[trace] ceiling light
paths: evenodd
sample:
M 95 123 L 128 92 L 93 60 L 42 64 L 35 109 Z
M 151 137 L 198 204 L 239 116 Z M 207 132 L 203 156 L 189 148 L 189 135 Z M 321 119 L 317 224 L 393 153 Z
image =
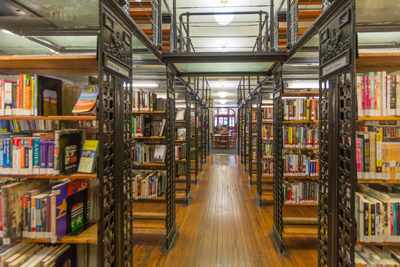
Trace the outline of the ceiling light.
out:
M 228 9 L 224 8 L 222 9 L 213 11 L 216 13 L 229 13 L 225 15 L 219 14 L 215 14 L 214 17 L 216 21 L 217 22 L 221 25 L 227 25 L 232 21 L 234 17 L 233 11 L 232 9 Z
M 1 29 L 0 31 L 3 33 L 10 34 L 10 35 L 13 34 L 13 33 L 5 29 Z
M 224 91 L 223 87 L 225 86 L 223 85 L 221 85 L 222 87 L 221 91 L 218 92 L 219 97 L 224 98 L 228 95 L 228 93 Z
M 134 0 L 137 2 L 141 2 L 141 0 Z
M 228 0 L 221 0 L 221 3 L 225 6 L 228 2 Z
M 226 104 L 227 101 L 225 100 L 219 100 L 219 103 L 222 104 Z
M 308 88 L 319 88 L 319 83 L 318 81 L 314 81 L 310 80 L 311 81 L 288 81 L 287 84 L 287 88 L 297 89 Z
M 132 84 L 133 87 L 159 87 L 159 85 L 157 84 Z

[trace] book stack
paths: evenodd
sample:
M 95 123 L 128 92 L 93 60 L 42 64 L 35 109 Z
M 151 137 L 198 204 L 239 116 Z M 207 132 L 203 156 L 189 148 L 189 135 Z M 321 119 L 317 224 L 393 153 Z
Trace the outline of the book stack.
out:
M 269 108 L 262 108 L 262 121 L 273 121 L 273 108 L 271 107 Z
M 283 100 L 284 116 L 284 120 L 318 120 L 319 116 L 319 100 L 317 99 L 285 99 Z
M 55 126 L 55 122 L 50 120 L 2 120 L 1 123 L 2 124 L 0 128 L 1 129 L 5 130 L 5 132 L 13 132 L 17 133 L 21 132 L 38 131 L 52 131 L 56 129 Z
M 167 180 L 166 173 L 159 171 L 152 171 L 148 172 L 135 172 L 133 176 L 132 189 L 132 195 L 134 199 L 148 199 L 162 196 L 166 192 Z
M 366 246 L 355 246 L 355 266 L 358 267 L 381 266 L 388 266 L 392 267 L 399 266 L 400 262 L 400 251 L 399 247 L 395 246 L 385 246 L 381 247 L 373 246 Z
M 175 160 L 181 160 L 186 158 L 186 144 L 180 144 L 175 146 Z
M 0 133 L 0 174 L 9 175 L 49 175 L 72 174 L 77 172 L 80 155 L 81 147 L 84 135 L 82 130 L 58 130 L 52 133 L 17 134 L 11 133 Z
M 297 155 L 289 154 L 283 156 L 284 176 L 310 176 L 317 177 L 319 174 L 319 170 L 318 168 L 319 164 L 319 160 L 317 159 L 312 159 L 309 157 L 305 155 Z
M 271 176 L 273 175 L 273 160 L 267 160 L 262 162 L 261 161 L 262 171 L 262 175 Z
M 358 116 L 400 116 L 400 85 L 399 87 L 400 76 L 398 75 L 393 76 L 389 75 L 385 72 L 370 72 L 365 74 L 358 74 L 357 79 L 357 96 L 358 102 L 357 104 Z
M 10 245 L 0 245 L 0 266 L 17 267 L 15 266 L 30 267 L 40 266 L 47 267 L 52 267 L 77 266 L 77 250 L 76 245 L 70 244 L 66 244 L 47 246 L 40 244 L 21 242 L 17 242 Z
M 356 192 L 356 199 L 355 204 L 356 212 L 357 234 L 358 241 L 367 243 L 372 242 L 376 243 L 389 242 L 400 242 L 400 187 L 389 185 L 377 185 L 378 190 L 370 187 L 359 185 L 360 192 Z
M 154 119 L 152 115 L 146 114 L 142 115 L 140 115 L 132 116 L 132 132 L 133 136 L 140 137 L 160 136 L 164 136 L 165 134 L 164 130 L 166 121 L 166 119 Z
M 99 213 L 90 213 L 90 201 L 96 198 L 90 196 L 89 191 L 97 187 L 98 183 L 94 182 L 92 186 L 89 180 L 70 180 L 66 179 L 57 181 L 52 183 L 45 179 L 28 179 L 17 182 L 2 179 L 0 183 L 1 187 L 0 215 L 0 234 L 3 238 L 3 244 L 9 245 L 21 238 L 28 238 L 32 239 L 43 238 L 51 239 L 53 243 L 76 230 L 80 231 L 84 224 L 88 223 L 88 218 L 96 218 Z M 66 202 L 74 204 L 73 206 L 67 206 Z
M 300 127 L 283 127 L 283 136 L 284 148 L 319 148 L 319 141 L 318 128 L 314 127 L 306 127 L 302 126 Z
M 132 96 L 132 101 L 133 105 L 132 107 L 132 111 L 165 111 L 166 109 L 166 100 L 162 98 L 157 98 L 157 94 L 148 91 L 144 89 L 140 89 L 138 90 L 134 90 Z
M 271 125 L 264 125 L 266 124 L 262 125 L 262 138 L 265 139 L 273 139 L 274 135 L 273 137 L 273 126 Z
M 148 145 L 141 141 L 134 141 L 133 144 L 133 153 L 132 157 L 134 161 L 133 163 L 136 165 L 147 164 L 151 162 L 158 163 L 164 163 L 166 154 L 166 145 Z
M 273 156 L 273 144 L 265 142 L 263 142 L 262 145 L 262 152 L 264 157 L 269 157 Z
M 283 181 L 283 197 L 285 201 L 284 204 L 295 204 L 318 203 L 318 183 L 312 180 L 308 179 L 296 179 L 294 183 L 290 183 L 287 181 Z
M 357 175 L 358 179 L 390 180 L 400 179 L 400 143 L 397 138 L 392 139 L 390 138 L 383 138 L 383 128 L 378 128 L 377 132 L 373 131 L 357 131 L 356 142 L 356 157 Z M 358 128 L 360 130 L 371 130 L 369 126 L 362 129 Z

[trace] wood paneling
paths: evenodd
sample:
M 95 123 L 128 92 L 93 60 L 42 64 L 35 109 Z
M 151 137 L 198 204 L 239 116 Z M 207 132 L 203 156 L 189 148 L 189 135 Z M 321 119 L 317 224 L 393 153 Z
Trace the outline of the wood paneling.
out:
M 273 220 L 273 209 L 271 205 L 261 208 L 257 207 L 255 200 L 256 192 L 256 187 L 247 184 L 248 173 L 243 173 L 243 167 L 238 156 L 234 155 L 212 155 L 208 159 L 203 171 L 199 176 L 200 181 L 199 185 L 192 185 L 192 193 L 193 199 L 190 206 L 176 205 L 178 234 L 173 248 L 167 253 L 162 250 L 165 239 L 165 230 L 159 229 L 134 229 L 134 266 L 141 266 L 300 266 L 317 266 L 317 239 L 315 235 L 292 234 L 286 233 L 284 239 L 288 254 L 283 257 L 276 252 L 272 238 Z M 317 216 L 316 207 L 284 207 L 284 217 L 309 217 L 313 215 Z M 134 206 L 135 212 L 165 212 L 165 205 L 155 204 L 138 204 Z

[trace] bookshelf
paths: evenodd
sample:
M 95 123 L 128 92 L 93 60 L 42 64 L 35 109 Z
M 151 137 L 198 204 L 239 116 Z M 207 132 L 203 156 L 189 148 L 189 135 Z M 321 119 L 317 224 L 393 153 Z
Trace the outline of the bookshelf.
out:
M 51 120 L 70 121 L 76 121 L 93 120 L 97 120 L 97 117 L 95 116 L 0 116 L 0 120 Z

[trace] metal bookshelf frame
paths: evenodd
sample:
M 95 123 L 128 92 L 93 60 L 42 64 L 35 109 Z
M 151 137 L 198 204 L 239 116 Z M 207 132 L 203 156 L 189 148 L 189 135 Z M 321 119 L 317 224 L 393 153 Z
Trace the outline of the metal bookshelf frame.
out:
M 191 139 L 192 141 L 191 132 L 191 93 L 188 89 L 185 94 L 185 98 L 186 106 L 185 115 L 186 137 L 186 192 L 186 200 L 185 204 L 186 206 L 190 205 L 192 199 L 191 192 Z
M 262 167 L 261 162 L 263 157 L 262 148 L 262 94 L 262 87 L 261 85 L 259 90 L 255 92 L 255 97 L 257 98 L 256 102 L 257 108 L 257 119 L 256 124 L 257 130 L 256 128 L 257 134 L 257 157 L 256 170 L 257 180 L 256 178 L 257 188 L 256 201 L 259 207 L 263 207 L 262 198 Z

